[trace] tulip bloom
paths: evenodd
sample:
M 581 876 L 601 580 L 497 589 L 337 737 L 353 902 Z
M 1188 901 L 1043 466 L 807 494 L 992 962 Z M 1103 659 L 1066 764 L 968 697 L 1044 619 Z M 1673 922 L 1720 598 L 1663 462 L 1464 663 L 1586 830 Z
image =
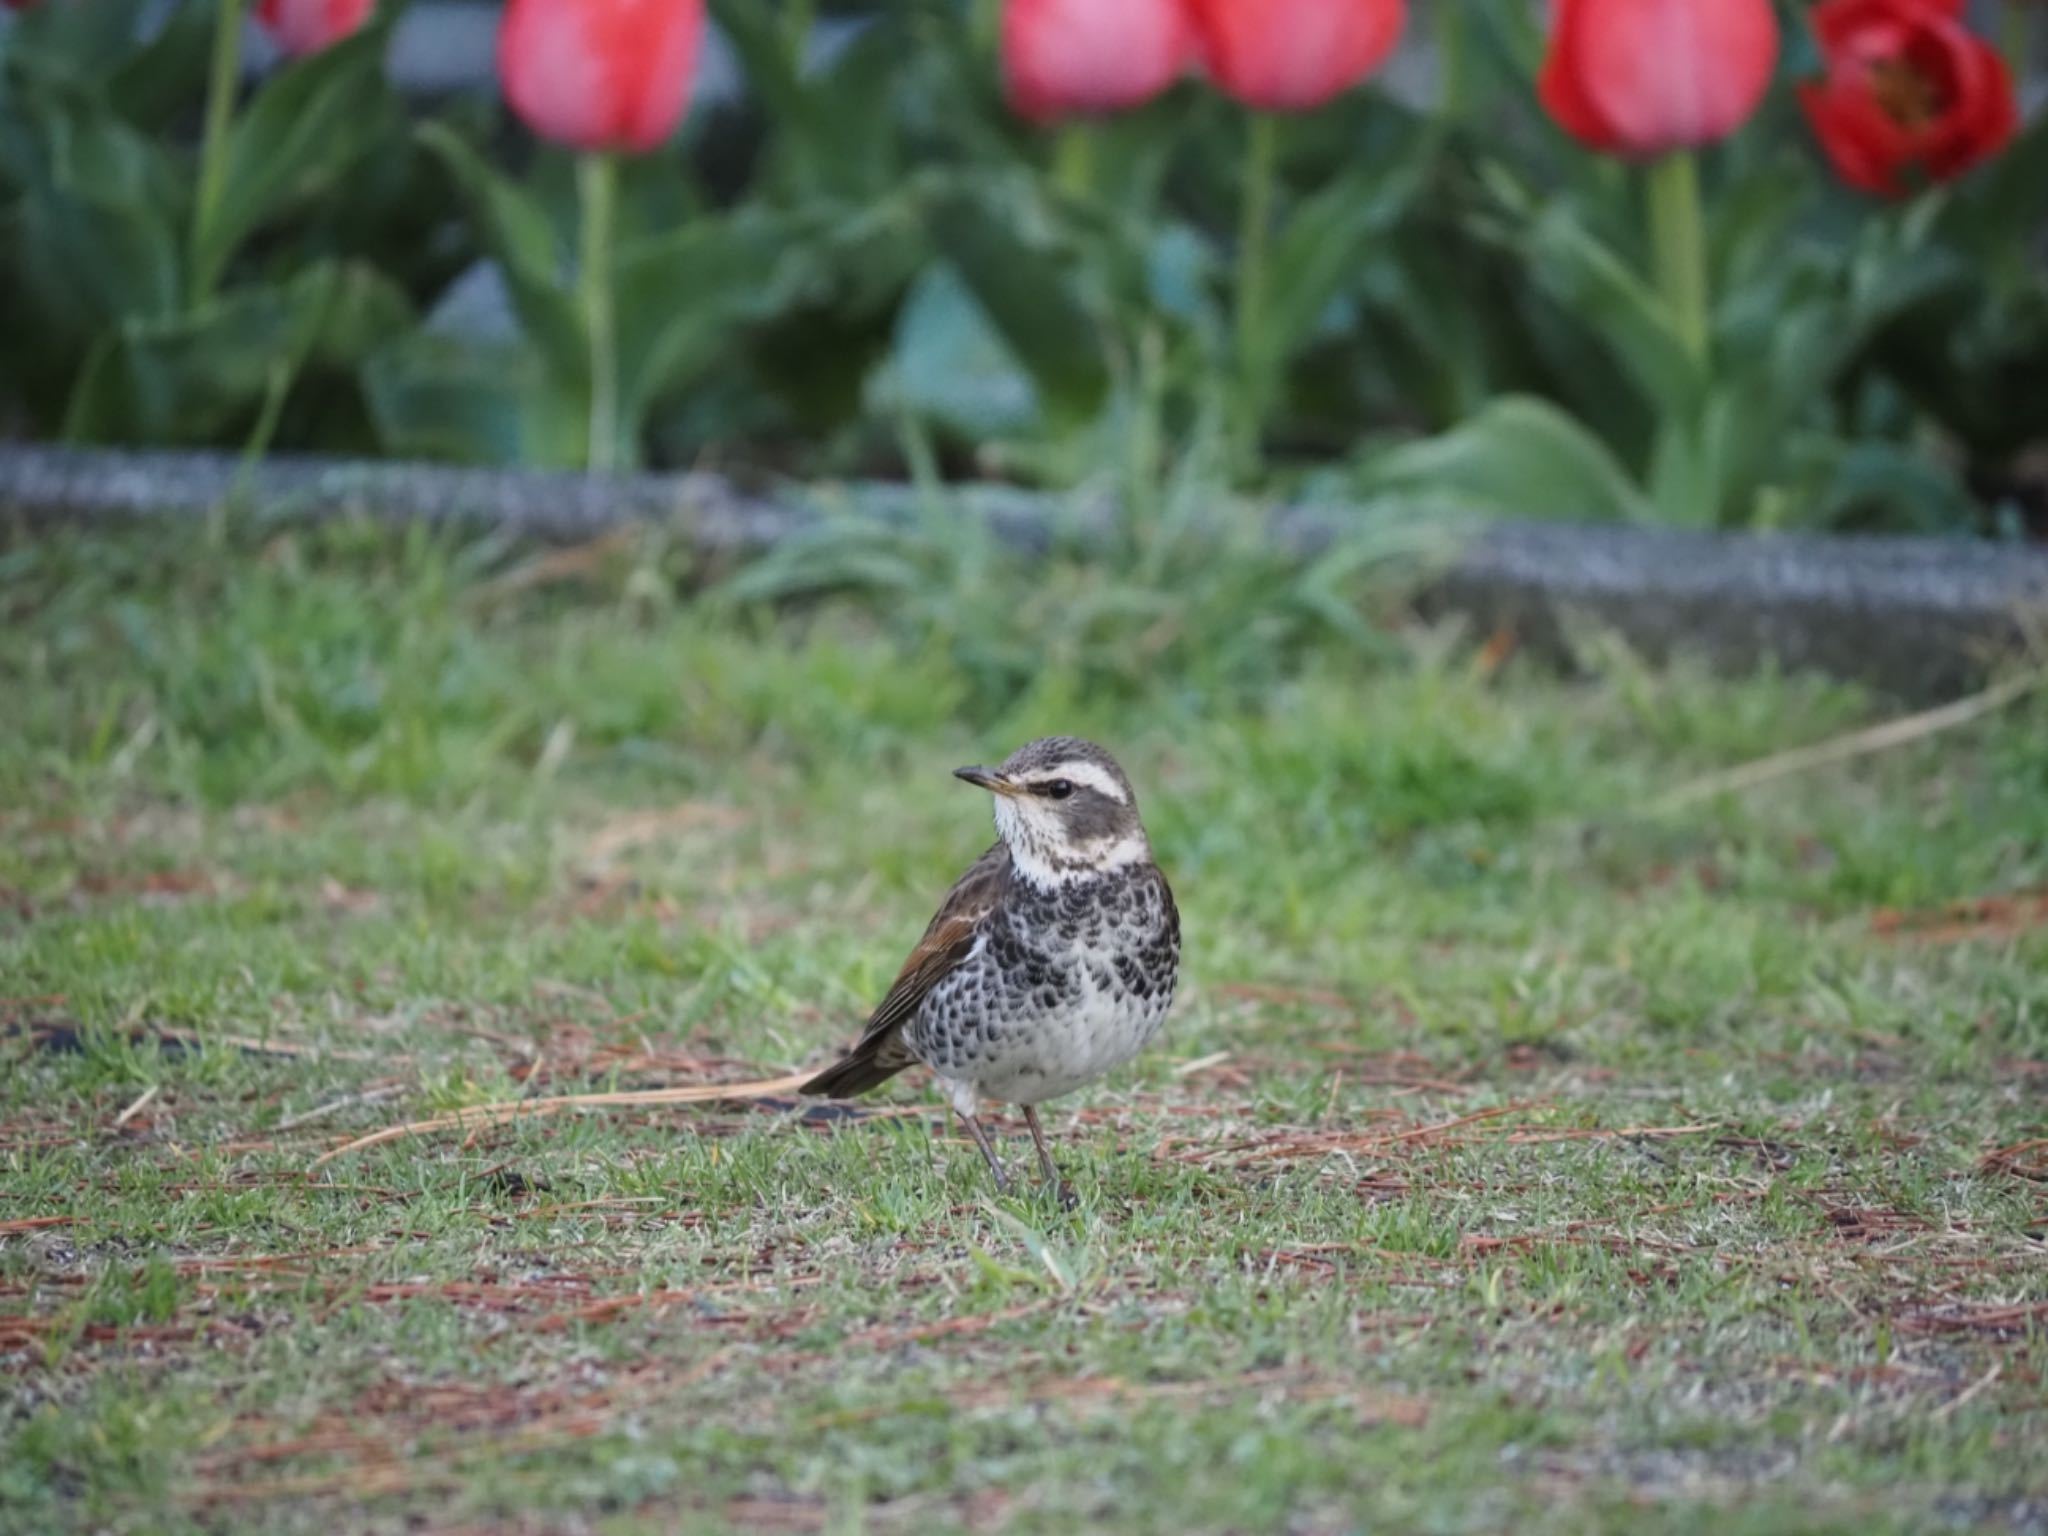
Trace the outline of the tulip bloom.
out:
M 506 100 L 530 128 L 542 137 L 584 150 L 647 151 L 666 141 L 683 116 L 693 83 L 704 30 L 703 0 L 509 0 L 499 37 L 498 60 Z
M 1002 61 L 1012 105 L 1024 116 L 1041 122 L 1068 116 L 1114 112 L 1138 106 L 1168 88 L 1184 70 L 1193 53 L 1193 33 L 1180 0 L 1006 0 L 1002 18 Z
M 350 36 L 364 24 L 374 8 L 374 0 L 260 0 L 255 9 L 256 19 L 284 51 L 296 57 L 321 51 Z
M 1770 0 L 1559 0 L 1550 46 L 1539 80 L 1539 95 L 1546 110 L 1568 133 L 1595 150 L 1641 160 L 1718 141 L 1733 133 L 1758 107 L 1772 78 L 1778 52 L 1778 29 Z
M 1831 164 L 1843 180 L 1864 192 L 1901 197 L 1920 182 L 1953 178 L 2003 148 L 2017 132 L 2018 116 L 2010 72 L 1996 49 L 1961 25 L 1962 0 L 1824 0 L 1811 14 L 1827 71 L 1823 79 L 1801 85 L 1799 98 Z
M 1207 70 L 1220 89 L 1249 107 L 1278 111 L 1305 111 L 1320 106 L 1363 80 L 1384 62 L 1398 41 L 1405 19 L 1405 0 L 1189 0 L 1200 33 Z

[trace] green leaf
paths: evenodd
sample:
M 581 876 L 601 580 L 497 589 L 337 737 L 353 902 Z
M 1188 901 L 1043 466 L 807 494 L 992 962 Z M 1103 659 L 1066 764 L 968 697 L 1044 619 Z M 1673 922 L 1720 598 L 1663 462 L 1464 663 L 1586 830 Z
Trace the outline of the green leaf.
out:
M 728 217 L 704 217 L 664 235 L 634 242 L 620 251 L 614 265 L 614 300 L 618 322 L 618 366 L 622 417 L 637 441 L 639 425 L 654 402 L 682 386 L 718 360 L 737 325 L 750 314 L 766 273 L 791 241 L 792 221 L 770 214 L 744 212 Z
M 1983 266 L 1945 250 L 1943 275 L 1887 319 L 1872 349 L 1878 366 L 1924 412 L 1962 440 L 1976 459 L 2001 460 L 2021 453 L 2041 436 L 2041 401 L 2048 398 L 2048 281 L 2040 278 L 2010 293 Z
M 1360 337 L 1360 345 L 1370 347 L 1396 401 L 1438 426 L 1450 426 L 1479 410 L 1495 391 L 1497 378 L 1513 369 L 1499 365 L 1504 353 L 1522 340 L 1514 304 L 1505 301 L 1471 246 L 1448 246 L 1437 230 L 1410 228 L 1398 232 L 1361 282 L 1360 303 L 1370 330 Z
M 1093 417 L 1107 393 L 1109 378 L 1104 341 L 1106 318 L 1084 297 L 1070 252 L 1061 246 L 1032 188 L 1022 182 L 992 183 L 985 177 L 973 184 L 957 182 L 939 187 L 928 202 L 928 223 L 934 238 L 1014 353 L 1030 372 L 1046 410 L 1071 422 Z
M 442 125 L 429 123 L 418 129 L 420 139 L 443 164 L 468 201 L 481 240 L 499 266 L 524 333 L 564 388 L 588 389 L 588 343 L 585 323 L 567 283 L 556 231 L 537 200 L 486 163 L 466 142 Z
M 165 129 L 190 112 L 203 95 L 210 59 L 214 6 L 199 3 L 173 5 L 158 33 L 118 61 L 106 78 L 106 100 L 131 124 L 152 129 Z M 97 9 L 96 4 L 71 9 Z
M 811 39 L 788 26 L 784 12 L 752 0 L 712 0 L 711 13 L 742 64 L 753 97 L 771 122 L 761 181 L 796 204 L 826 197 L 860 202 L 887 195 L 903 175 L 901 140 L 894 98 L 906 76 L 931 62 L 934 52 L 925 37 L 909 38 L 899 18 L 885 9 L 831 58 L 807 68 L 803 50 Z
M 84 83 L 100 79 L 135 53 L 144 15 L 152 8 L 148 0 L 95 0 L 82 4 L 35 5 L 10 18 L 5 50 L 10 61 L 48 78 Z
M 1385 258 L 1384 247 L 1417 188 L 1424 162 L 1413 155 L 1399 164 L 1344 174 L 1296 206 L 1283 218 L 1269 249 L 1263 302 L 1242 365 L 1262 418 L 1279 398 L 1291 361 L 1325 323 L 1338 296 L 1357 286 L 1375 254 Z
M 131 321 L 93 350 L 68 404 L 64 435 L 75 442 L 199 442 L 240 431 L 269 394 L 310 366 L 348 370 L 412 325 L 412 312 L 402 293 L 375 271 L 358 265 L 320 264 L 276 287 L 241 290 L 170 318 Z
M 1573 418 L 1535 397 L 1506 396 L 1489 403 L 1469 420 L 1438 436 L 1381 451 L 1364 466 L 1362 488 L 1369 493 L 1389 493 L 1488 516 L 1565 520 L 1648 520 L 1650 512 L 1645 499 L 1607 447 Z
M 584 464 L 587 403 L 564 396 L 530 351 L 504 345 L 475 345 L 444 337 L 416 334 L 402 338 L 365 362 L 362 384 L 382 449 L 393 457 L 570 469 Z
M 2048 113 L 2036 112 L 2032 120 L 2000 155 L 1956 183 L 1938 221 L 1943 236 L 1963 246 L 1976 259 L 1987 262 L 2012 259 L 2023 251 L 2026 242 L 2048 216 Z
M 1217 298 L 1219 261 L 1213 248 L 1198 229 L 1179 221 L 1168 221 L 1146 232 L 1142 260 L 1143 302 L 1174 320 L 1213 338 L 1221 336 L 1228 319 Z
M 1697 408 L 1704 377 L 1668 319 L 1660 298 L 1607 246 L 1582 225 L 1569 208 L 1559 204 L 1542 213 L 1527 230 L 1522 248 L 1537 280 L 1578 322 L 1601 337 L 1618 364 L 1666 416 L 1683 415 Z
M 1985 508 L 1971 496 L 1950 467 L 1912 446 L 1878 440 L 1851 442 L 1828 440 L 1803 444 L 1801 455 L 1823 479 L 1807 510 L 1806 520 L 1821 526 L 1853 525 L 1890 531 L 1950 535 L 1979 528 Z
M 1336 180 L 1294 208 L 1283 220 L 1270 247 L 1265 309 L 1259 319 L 1259 336 L 1266 366 L 1276 369 L 1308 340 L 1338 294 L 1355 282 L 1378 242 L 1389 235 L 1411 203 L 1420 182 L 1421 162 L 1412 158 L 1400 164 L 1357 170 Z
M 723 38 L 738 57 L 752 94 L 784 129 L 805 123 L 808 106 L 803 79 L 802 49 L 805 40 L 785 25 L 774 9 L 752 0 L 710 0 L 709 11 Z
M 236 117 L 230 137 L 222 197 L 194 243 L 195 280 L 210 291 L 243 240 L 294 202 L 318 195 L 396 130 L 396 115 L 381 65 L 388 30 L 375 23 L 334 46 L 292 62 L 270 79 Z
M 164 319 L 175 313 L 181 301 L 179 237 L 168 221 L 145 203 L 109 202 L 82 194 L 41 187 L 24 198 L 20 211 L 22 236 L 17 258 L 23 279 L 35 295 L 44 318 L 66 334 L 82 339 L 96 336 L 127 319 Z
M 1709 262 L 1715 293 L 1729 292 L 1764 280 L 1785 261 L 1794 220 L 1811 208 L 1813 197 L 1812 168 L 1801 158 L 1764 164 L 1728 183 L 1713 202 L 1708 222 Z
M 1040 424 L 1040 412 L 1032 380 L 958 273 L 945 262 L 929 267 L 913 286 L 900 311 L 889 357 L 869 383 L 869 408 L 883 415 L 905 410 L 973 443 L 1030 432 Z
M 913 189 L 902 189 L 888 199 L 862 206 L 828 202 L 807 207 L 801 215 L 770 215 L 785 232 L 778 249 L 766 255 L 752 307 L 754 317 L 762 321 L 829 308 L 837 317 L 859 323 L 890 316 L 915 276 L 933 258 L 920 195 Z
M 0 162 L 20 187 L 17 269 L 49 331 L 89 342 L 129 316 L 166 316 L 181 301 L 181 243 L 177 221 L 180 202 L 177 178 L 163 148 L 113 115 L 91 90 L 51 79 L 21 79 L 8 76 L 6 111 L 0 113 Z
M 1518 80 L 1531 79 L 1537 74 L 1547 44 L 1540 14 L 1531 8 L 1520 5 L 1481 4 L 1473 7 L 1487 30 L 1486 35 L 1490 43 L 1515 65 L 1513 75 Z
M 1694 500 L 1710 492 L 1718 503 L 1711 509 L 1695 508 L 1688 521 L 1738 514 L 1759 483 L 1773 475 L 1790 433 L 1835 391 L 1873 342 L 1893 321 L 1927 300 L 1949 295 L 1971 270 L 1945 253 L 1902 248 L 1875 229 L 1863 249 L 1830 256 L 1809 268 L 1789 264 L 1778 282 L 1750 284 L 1724 306 L 1719 376 L 1684 440 L 1661 443 L 1653 477 L 1661 487 L 1660 500 Z M 1678 430 L 1667 422 L 1666 438 Z
M 1732 430 L 1726 407 L 1729 398 L 1725 390 L 1707 411 L 1663 417 L 1654 441 L 1648 473 L 1650 497 L 1658 520 L 1675 526 L 1699 528 L 1714 527 L 1733 492 L 1729 446 Z
M 340 264 L 318 264 L 301 271 L 286 286 L 287 299 L 308 329 L 297 333 L 305 339 L 304 363 L 308 366 L 352 370 L 396 336 L 413 330 L 417 319 L 406 293 L 378 270 L 359 261 Z
M 169 152 L 157 138 L 140 132 L 113 113 L 93 90 L 51 79 L 8 80 L 0 121 L 0 161 L 13 181 L 23 188 L 48 188 L 113 204 L 136 201 L 168 215 L 183 206 L 184 183 Z

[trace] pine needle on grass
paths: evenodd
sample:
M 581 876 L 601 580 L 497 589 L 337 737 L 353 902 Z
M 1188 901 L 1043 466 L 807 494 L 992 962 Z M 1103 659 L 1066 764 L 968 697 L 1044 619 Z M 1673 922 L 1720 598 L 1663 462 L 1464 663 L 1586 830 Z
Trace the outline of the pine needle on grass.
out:
M 1815 744 L 1781 752 L 1709 774 L 1680 785 L 1652 803 L 1652 811 L 1666 812 L 1798 774 L 1916 742 L 1967 724 L 1995 712 L 2048 685 L 2048 669 L 2015 676 L 1961 700 L 1840 735 Z
M 810 1079 L 811 1073 L 798 1073 L 778 1078 L 730 1084 L 695 1085 L 676 1088 L 563 1095 L 554 1097 L 496 1102 L 466 1107 L 443 1116 L 388 1127 L 354 1139 L 319 1156 L 308 1166 L 309 1173 L 336 1159 L 388 1141 L 454 1129 L 488 1127 L 572 1110 L 633 1107 L 687 1103 L 746 1102 L 793 1092 Z

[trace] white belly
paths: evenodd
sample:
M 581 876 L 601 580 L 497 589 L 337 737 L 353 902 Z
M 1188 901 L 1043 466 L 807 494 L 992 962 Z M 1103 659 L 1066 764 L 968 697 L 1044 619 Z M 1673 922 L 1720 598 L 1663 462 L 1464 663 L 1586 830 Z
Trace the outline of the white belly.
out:
M 1123 1065 L 1138 1054 L 1157 1031 L 1166 1013 L 1168 999 L 1158 993 L 1140 1000 L 1119 988 L 1100 989 L 1085 984 L 1081 998 L 1026 1031 L 1006 1039 L 963 1076 L 980 1097 L 1021 1105 L 1033 1105 L 1066 1095 Z

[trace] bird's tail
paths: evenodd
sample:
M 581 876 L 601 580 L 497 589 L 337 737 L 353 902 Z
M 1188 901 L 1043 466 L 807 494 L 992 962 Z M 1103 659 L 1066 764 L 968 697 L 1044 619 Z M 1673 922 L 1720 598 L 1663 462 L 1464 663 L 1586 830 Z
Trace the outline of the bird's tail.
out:
M 862 1043 L 842 1059 L 805 1082 L 797 1091 L 803 1095 L 841 1099 L 855 1097 L 877 1086 L 911 1065 L 914 1059 L 900 1048 L 888 1049 L 895 1042 L 879 1040 Z

